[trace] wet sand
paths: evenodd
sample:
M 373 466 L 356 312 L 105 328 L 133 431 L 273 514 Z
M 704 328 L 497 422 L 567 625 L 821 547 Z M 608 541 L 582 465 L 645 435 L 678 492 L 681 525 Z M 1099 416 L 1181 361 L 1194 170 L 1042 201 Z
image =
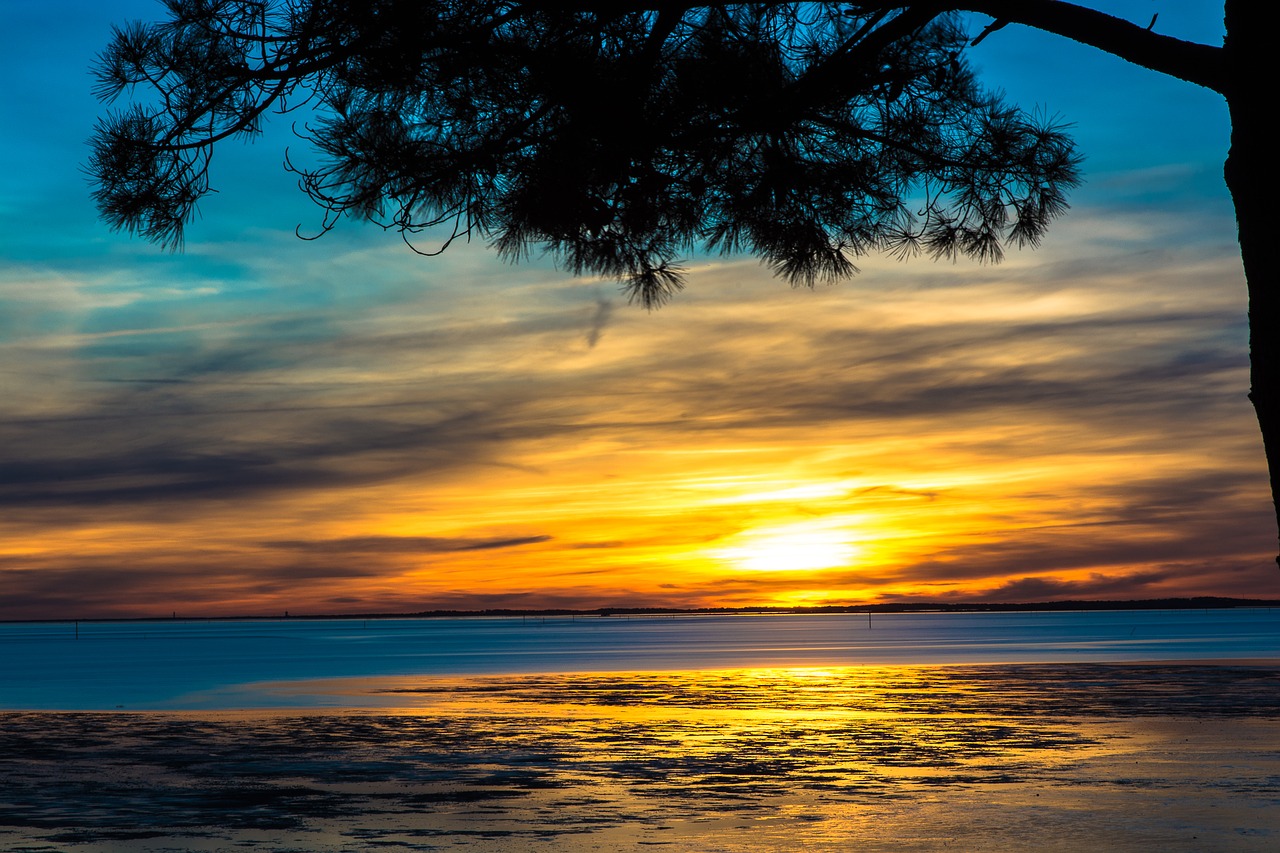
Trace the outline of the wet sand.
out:
M 0 714 L 0 849 L 16 851 L 335 851 L 396 850 L 553 851 L 845 851 L 849 850 L 1252 851 L 1280 849 L 1280 665 L 1062 665 L 838 668 L 394 679 L 329 684 L 326 689 L 386 702 L 381 710 L 163 713 L 8 712 Z

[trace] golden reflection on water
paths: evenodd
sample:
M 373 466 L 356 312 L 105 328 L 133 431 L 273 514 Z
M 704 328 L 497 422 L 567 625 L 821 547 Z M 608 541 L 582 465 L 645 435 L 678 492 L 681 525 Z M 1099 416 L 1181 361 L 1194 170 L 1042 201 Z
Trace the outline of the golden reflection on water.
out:
M 1025 754 L 1101 748 L 1100 741 L 1053 722 L 1031 718 L 1013 723 L 992 707 L 981 683 L 958 675 L 960 669 L 851 667 L 847 668 L 770 668 L 715 671 L 494 677 L 433 681 L 431 685 L 376 682 L 363 687 L 394 697 L 402 714 L 447 715 L 485 721 L 488 742 L 550 745 L 579 771 L 606 772 L 625 764 L 647 765 L 646 776 L 670 796 L 670 786 L 693 792 L 704 801 L 718 797 L 778 795 L 791 790 L 889 792 L 905 775 L 948 781 L 1013 778 Z M 503 732 L 503 721 L 539 719 L 539 731 Z
M 1263 667 L 1038 665 L 994 667 L 778 668 L 693 672 L 514 675 L 456 679 L 416 678 L 296 685 L 290 689 L 380 696 L 389 706 L 379 710 L 211 714 L 0 714 L 0 769 L 7 786 L 0 810 L 0 848 L 52 843 L 71 851 L 248 850 L 556 850 L 785 851 L 991 849 L 1084 850 L 1266 849 L 1280 837 L 1280 672 Z

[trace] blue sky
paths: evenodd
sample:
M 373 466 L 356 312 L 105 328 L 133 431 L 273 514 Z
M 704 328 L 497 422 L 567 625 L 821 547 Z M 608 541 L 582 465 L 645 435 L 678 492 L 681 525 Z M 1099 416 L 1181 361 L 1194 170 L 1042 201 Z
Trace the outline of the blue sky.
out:
M 96 115 L 88 69 L 114 22 L 154 16 L 160 4 L 8 1 L 0 11 L 3 115 L 0 152 L 10 169 L 0 186 L 0 426 L 7 482 L 0 483 L 0 617 L 169 613 L 332 612 L 490 606 L 813 603 L 930 598 L 1120 598 L 1194 594 L 1275 596 L 1274 534 L 1256 425 L 1247 404 L 1245 301 L 1230 202 L 1220 176 L 1230 128 L 1221 98 L 1074 44 L 1010 27 L 991 36 L 970 56 L 990 86 L 1074 124 L 1087 178 L 1043 247 L 992 266 L 865 258 L 859 278 L 815 292 L 790 290 L 749 259 L 695 259 L 686 293 L 654 315 L 627 305 L 612 281 L 574 279 L 542 261 L 507 267 L 480 245 L 457 247 L 438 259 L 416 258 L 391 234 L 349 222 L 315 244 L 294 238 L 320 218 L 280 166 L 289 128 L 276 125 L 256 146 L 228 145 L 214 157 L 214 187 L 180 255 L 108 231 L 96 220 L 82 166 Z M 1221 4 L 1136 1 L 1106 7 L 1178 37 L 1220 43 Z

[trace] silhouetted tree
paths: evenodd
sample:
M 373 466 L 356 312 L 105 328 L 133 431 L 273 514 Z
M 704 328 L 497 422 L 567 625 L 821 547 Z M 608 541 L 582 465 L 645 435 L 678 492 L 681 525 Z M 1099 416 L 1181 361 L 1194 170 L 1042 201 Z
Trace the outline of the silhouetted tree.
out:
M 349 214 L 413 236 L 430 229 L 432 255 L 460 237 L 487 239 L 510 261 L 544 249 L 572 271 L 618 277 L 634 299 L 653 307 L 682 286 L 679 257 L 698 249 L 756 254 L 792 283 L 810 284 L 855 273 L 854 259 L 869 251 L 999 260 L 1005 245 L 1036 245 L 1079 177 L 1072 141 L 1053 121 L 1027 114 L 979 87 L 966 63 L 960 12 L 980 13 L 994 19 L 977 40 L 1012 22 L 1055 33 L 1221 93 L 1230 106 L 1234 130 L 1225 175 L 1234 200 L 1250 297 L 1252 388 L 1276 495 L 1280 487 L 1280 385 L 1276 373 L 1280 306 L 1262 250 L 1271 218 L 1261 127 L 1264 106 L 1261 5 L 1247 0 L 1226 0 L 1227 37 L 1222 47 L 1185 42 L 1085 7 L 1058 0 L 970 0 L 927 2 L 708 3 L 638 0 L 166 0 L 168 21 L 119 28 L 95 70 L 103 100 L 141 86 L 149 97 L 102 119 L 92 140 L 91 166 L 101 215 L 111 225 L 176 249 L 199 200 L 208 190 L 211 146 L 227 138 L 255 136 L 267 114 L 304 110 L 303 134 L 320 158 L 314 166 L 285 161 L 323 211 L 321 234 Z

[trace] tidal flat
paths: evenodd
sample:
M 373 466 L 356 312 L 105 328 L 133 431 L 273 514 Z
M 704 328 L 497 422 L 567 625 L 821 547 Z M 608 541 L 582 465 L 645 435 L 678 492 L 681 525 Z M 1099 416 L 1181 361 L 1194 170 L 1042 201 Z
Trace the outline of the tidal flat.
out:
M 162 712 L 5 712 L 0 715 L 0 848 L 12 851 L 153 853 L 157 851 L 641 851 L 1050 850 L 1264 851 L 1280 848 L 1280 663 L 1252 661 L 1240 664 L 1051 664 L 734 669 L 701 671 L 368 678 L 327 682 L 324 692 L 352 695 L 351 708 Z

